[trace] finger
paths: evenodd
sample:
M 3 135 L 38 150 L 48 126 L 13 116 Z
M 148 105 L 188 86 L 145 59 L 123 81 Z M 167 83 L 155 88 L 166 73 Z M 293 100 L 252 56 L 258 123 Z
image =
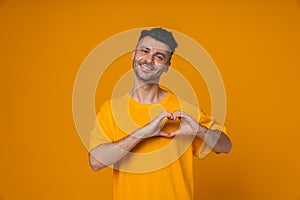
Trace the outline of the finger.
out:
M 182 133 L 178 130 L 174 131 L 170 133 L 169 132 L 169 137 L 173 137 L 177 135 L 180 135 Z
M 167 111 L 162 111 L 158 117 L 154 120 L 156 122 L 153 122 L 157 124 L 159 129 L 161 130 L 166 122 L 167 120 L 164 118 L 168 117 L 166 118 L 170 118 L 172 117 L 171 113 L 170 113 Z
M 181 111 L 177 110 L 172 113 L 173 120 L 177 120 L 176 119 Z
M 158 135 L 159 136 L 168 137 L 172 137 L 174 136 L 169 133 L 163 132 L 165 131 L 160 131 Z
M 165 110 L 161 112 L 159 116 L 161 118 L 167 117 L 170 118 L 172 117 L 172 114 Z
M 193 118 L 184 112 L 180 111 L 181 112 L 176 112 L 175 115 L 176 118 L 182 119 L 182 118 L 187 120 L 191 120 Z
M 172 115 L 170 113 L 166 111 L 162 111 L 153 121 L 155 121 L 155 123 L 159 123 L 162 122 L 165 117 L 169 117 L 168 118 Z
M 184 117 L 184 115 L 182 111 L 175 111 L 173 114 L 173 116 L 175 119 L 178 118 Z
M 175 115 L 183 111 L 179 110 L 175 110 L 173 113 L 173 115 Z
M 171 113 L 167 116 L 169 120 L 174 120 L 174 118 L 172 114 Z

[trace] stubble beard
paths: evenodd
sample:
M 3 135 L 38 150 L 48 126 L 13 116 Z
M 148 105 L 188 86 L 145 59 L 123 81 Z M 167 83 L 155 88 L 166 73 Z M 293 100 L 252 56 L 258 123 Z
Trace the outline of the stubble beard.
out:
M 135 74 L 137 77 L 139 79 L 146 83 L 157 83 L 157 81 L 158 81 L 161 74 L 160 72 L 160 74 L 156 74 L 155 71 L 151 72 L 148 74 L 144 72 L 141 71 L 140 66 L 142 64 L 146 64 L 144 63 L 140 63 L 136 61 L 133 62 L 133 67 Z M 147 64 L 151 69 L 155 69 L 152 64 Z

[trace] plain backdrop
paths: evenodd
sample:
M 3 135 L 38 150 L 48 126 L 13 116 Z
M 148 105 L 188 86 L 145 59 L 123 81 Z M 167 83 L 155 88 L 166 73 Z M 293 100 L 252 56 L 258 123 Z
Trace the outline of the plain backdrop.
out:
M 300 200 L 300 147 L 299 105 L 300 39 L 300 1 L 293 0 L 198 1 L 194 0 L 178 1 L 45 1 L 32 1 L 0 0 L 0 79 L 1 95 L 0 184 L 0 200 L 6 200 L 101 199 L 108 200 L 112 198 L 112 180 L 110 167 L 96 173 L 89 168 L 87 152 L 78 135 L 73 121 L 72 110 L 72 93 L 74 81 L 81 64 L 92 49 L 112 35 L 135 27 L 160 26 L 179 31 L 191 37 L 204 47 L 217 65 L 224 81 L 227 97 L 227 106 L 226 125 L 234 146 L 230 155 L 220 155 L 212 154 L 201 160 L 195 159 L 195 195 L 197 200 L 267 200 Z M 109 98 L 111 86 L 101 85 L 103 94 L 96 93 L 96 110 L 104 100 Z M 210 103 L 203 93 L 202 107 L 210 113 Z M 119 59 L 129 63 L 127 69 L 131 67 L 129 56 L 124 55 Z M 196 87 L 197 95 L 201 97 L 201 91 L 206 91 L 205 86 Z

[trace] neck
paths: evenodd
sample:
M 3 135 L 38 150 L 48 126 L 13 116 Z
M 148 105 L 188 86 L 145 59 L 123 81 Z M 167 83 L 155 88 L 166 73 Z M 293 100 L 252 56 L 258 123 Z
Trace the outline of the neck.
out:
M 131 95 L 134 100 L 140 103 L 145 104 L 153 104 L 158 102 L 162 100 L 166 95 L 167 93 L 168 92 L 160 88 L 158 83 L 142 83 L 142 84 L 135 81 L 134 86 L 134 87 L 131 92 Z

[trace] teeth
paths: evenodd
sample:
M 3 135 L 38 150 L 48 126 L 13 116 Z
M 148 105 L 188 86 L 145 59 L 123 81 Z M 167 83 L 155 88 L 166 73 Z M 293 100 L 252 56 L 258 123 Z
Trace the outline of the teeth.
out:
M 152 70 L 153 69 L 146 64 L 141 64 L 142 67 L 148 69 L 148 70 Z

